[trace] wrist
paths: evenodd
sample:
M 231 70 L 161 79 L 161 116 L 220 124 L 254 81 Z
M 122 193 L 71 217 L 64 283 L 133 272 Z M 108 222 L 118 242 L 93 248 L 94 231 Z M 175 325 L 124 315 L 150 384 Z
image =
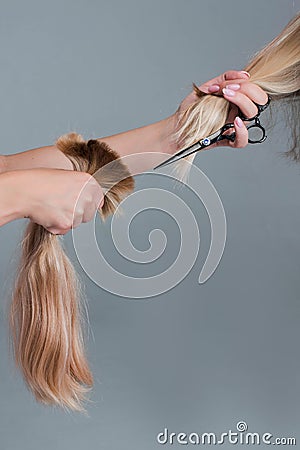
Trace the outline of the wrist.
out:
M 161 129 L 160 138 L 160 147 L 162 153 L 167 153 L 171 155 L 177 152 L 180 148 L 176 139 L 176 135 L 178 120 L 177 113 L 175 113 L 170 116 L 164 119 L 159 122 Z

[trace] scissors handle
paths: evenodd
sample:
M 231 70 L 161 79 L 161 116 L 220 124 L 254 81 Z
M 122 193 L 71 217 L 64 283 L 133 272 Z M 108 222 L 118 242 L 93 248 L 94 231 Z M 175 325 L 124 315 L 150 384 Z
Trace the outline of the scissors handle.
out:
M 248 131 L 252 129 L 252 130 L 256 128 L 258 129 L 261 135 L 261 137 L 260 138 L 252 139 L 248 136 L 248 143 L 252 144 L 265 142 L 266 138 L 267 138 L 265 128 L 262 126 L 258 117 L 252 119 L 256 122 L 253 124 L 246 125 L 246 127 Z M 226 139 L 232 141 L 230 142 L 234 142 L 236 135 L 236 133 L 234 132 L 230 134 L 222 134 L 229 129 L 234 127 L 234 123 L 228 123 L 230 124 L 225 124 L 220 135 L 218 140 Z

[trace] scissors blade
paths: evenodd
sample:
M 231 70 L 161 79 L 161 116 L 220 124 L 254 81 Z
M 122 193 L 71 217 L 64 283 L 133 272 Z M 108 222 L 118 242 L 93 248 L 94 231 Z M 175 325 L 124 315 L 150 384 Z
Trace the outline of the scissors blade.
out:
M 184 149 L 182 149 L 173 155 L 165 161 L 156 166 L 153 170 L 155 170 L 161 167 L 163 167 L 174 162 L 179 160 L 193 153 L 201 148 L 201 146 L 199 142 L 196 143 Z

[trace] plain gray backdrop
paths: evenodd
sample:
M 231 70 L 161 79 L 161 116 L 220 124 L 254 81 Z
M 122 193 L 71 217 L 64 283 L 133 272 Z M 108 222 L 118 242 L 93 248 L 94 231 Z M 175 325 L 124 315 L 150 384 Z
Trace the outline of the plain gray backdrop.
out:
M 239 150 L 224 148 L 205 152 L 197 156 L 196 163 L 213 182 L 224 204 L 228 225 L 228 236 L 224 255 L 216 272 L 204 285 L 198 285 L 198 277 L 210 242 L 209 223 L 204 208 L 194 196 L 183 190 L 182 195 L 194 212 L 201 226 L 202 247 L 195 265 L 183 282 L 165 294 L 146 300 L 134 300 L 115 296 L 98 287 L 84 274 L 76 260 L 70 236 L 65 237 L 66 247 L 86 287 L 91 329 L 88 350 L 95 381 L 88 417 L 40 406 L 26 389 L 8 354 L 6 312 L 24 221 L 8 224 L 1 229 L 0 279 L 1 285 L 0 450 L 73 449 L 150 450 L 162 447 L 156 441 L 156 435 L 166 427 L 172 432 L 227 432 L 240 420 L 246 421 L 250 431 L 300 438 L 299 430 L 300 370 L 300 282 L 299 278 L 300 248 L 299 167 L 280 156 L 285 147 L 286 132 L 284 126 L 277 125 L 264 144 Z M 61 134 L 71 130 L 81 132 L 86 138 L 106 136 L 154 122 L 172 114 L 194 81 L 200 83 L 229 69 L 241 69 L 252 55 L 275 36 L 299 10 L 299 0 L 246 1 L 196 0 L 109 1 L 83 0 L 28 1 L 0 1 L 1 83 L 1 153 L 6 154 L 50 144 Z M 138 217 L 132 231 L 132 239 L 137 248 L 147 249 L 149 232 L 154 228 L 164 229 L 169 239 L 167 258 L 157 262 L 156 272 L 177 254 L 179 233 L 171 218 L 160 212 L 148 211 Z M 153 175 L 136 176 L 137 188 L 159 186 L 161 181 Z M 113 262 L 125 273 L 135 274 L 135 266 L 123 261 L 111 251 Z M 112 248 L 105 224 L 103 230 L 103 245 L 108 255 Z M 181 448 L 180 444 L 166 447 Z

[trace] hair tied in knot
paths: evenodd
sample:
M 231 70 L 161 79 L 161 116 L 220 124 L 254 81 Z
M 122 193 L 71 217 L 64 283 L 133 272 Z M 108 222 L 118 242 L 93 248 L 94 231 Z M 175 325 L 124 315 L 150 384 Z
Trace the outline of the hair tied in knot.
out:
M 94 147 L 99 145 L 99 142 L 98 141 L 94 139 L 91 139 L 87 141 L 87 147 L 90 148 L 94 148 Z

